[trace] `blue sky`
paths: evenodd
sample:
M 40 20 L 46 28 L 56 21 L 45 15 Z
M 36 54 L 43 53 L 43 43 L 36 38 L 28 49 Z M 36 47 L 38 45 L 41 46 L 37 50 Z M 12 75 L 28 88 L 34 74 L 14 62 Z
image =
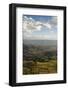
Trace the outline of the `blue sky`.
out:
M 40 16 L 36 15 L 23 15 L 26 16 L 29 18 L 31 18 L 37 21 L 40 21 L 45 22 L 45 19 L 47 21 L 51 19 L 52 19 L 53 16 L 42 16 L 38 15 Z
M 57 40 L 57 17 L 55 16 L 46 16 L 32 15 L 24 15 L 23 18 L 23 22 L 24 26 L 23 24 L 24 28 L 24 39 L 31 40 L 29 39 L 34 40 L 39 40 L 37 39 L 41 40 L 43 39 L 46 40 Z

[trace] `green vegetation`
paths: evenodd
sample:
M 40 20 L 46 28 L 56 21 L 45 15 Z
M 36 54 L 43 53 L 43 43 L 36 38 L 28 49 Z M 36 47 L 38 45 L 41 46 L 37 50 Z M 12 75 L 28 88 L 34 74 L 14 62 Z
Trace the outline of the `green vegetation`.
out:
M 49 46 L 50 50 L 48 49 L 47 51 L 48 46 L 46 47 L 47 46 L 42 47 L 44 46 L 34 46 L 30 45 L 32 46 L 26 45 L 24 45 L 24 52 L 23 59 L 24 57 L 23 64 L 23 73 L 24 75 L 37 74 L 44 74 L 57 73 L 57 50 L 55 49 L 51 49 Z
M 51 73 L 57 73 L 57 60 L 53 60 L 46 62 L 47 61 L 43 62 L 37 62 L 39 61 L 35 62 L 37 61 L 33 62 L 29 62 L 32 64 L 30 67 L 28 63 L 23 63 L 28 65 L 25 66 L 27 67 L 23 67 L 23 74 L 43 74 L 48 73 L 46 74 Z M 42 61 L 42 60 L 41 59 L 41 61 Z

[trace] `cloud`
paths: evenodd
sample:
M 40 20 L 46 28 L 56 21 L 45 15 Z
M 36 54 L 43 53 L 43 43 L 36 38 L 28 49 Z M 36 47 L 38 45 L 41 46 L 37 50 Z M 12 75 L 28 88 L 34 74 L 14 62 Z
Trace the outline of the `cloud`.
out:
M 23 21 L 23 29 L 24 29 L 24 39 L 27 39 L 30 40 L 30 39 L 39 39 L 40 40 L 40 39 L 56 39 L 57 38 L 57 35 L 54 35 L 53 30 L 54 27 L 57 27 L 57 17 L 52 17 L 51 20 L 43 22 L 42 21 L 37 21 L 30 17 L 24 16 L 23 19 L 24 21 Z M 34 31 L 42 31 L 43 29 L 42 29 L 44 27 L 44 28 L 47 28 L 45 30 L 47 29 L 47 30 L 50 30 L 51 33 L 53 33 L 53 35 L 51 34 L 50 35 L 41 35 L 40 33 L 39 35 L 35 35 L 33 34 Z M 48 28 L 48 29 L 47 29 Z
M 48 22 L 36 21 L 32 18 L 30 17 L 24 16 L 24 23 L 23 21 L 24 25 L 24 31 L 26 32 L 30 32 L 30 33 L 34 31 L 38 31 L 42 30 L 43 27 L 48 28 L 50 30 L 52 27 L 52 25 L 54 23 L 54 21 L 52 21 L 51 20 L 52 24 L 51 23 Z
M 49 21 L 49 25 L 50 23 L 52 27 L 57 27 L 57 17 L 56 16 L 52 17 L 53 18 Z

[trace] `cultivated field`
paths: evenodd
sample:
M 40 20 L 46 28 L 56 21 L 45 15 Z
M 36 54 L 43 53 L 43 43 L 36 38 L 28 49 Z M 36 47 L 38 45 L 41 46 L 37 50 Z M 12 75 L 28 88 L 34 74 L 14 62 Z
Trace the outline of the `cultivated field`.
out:
M 23 67 L 23 71 L 24 69 L 23 74 L 46 74 L 53 73 L 57 73 L 57 60 L 49 60 L 51 61 L 43 62 L 24 62 L 24 63 L 26 67 Z
M 36 42 L 34 46 L 34 43 L 33 45 L 29 44 L 31 45 L 27 44 L 24 44 L 23 47 L 23 70 L 22 71 L 24 75 L 39 74 L 44 74 L 57 73 L 57 49 L 56 45 L 52 45 L 51 42 L 52 41 L 48 41 L 46 42 L 50 44 L 46 45 L 36 45 Z

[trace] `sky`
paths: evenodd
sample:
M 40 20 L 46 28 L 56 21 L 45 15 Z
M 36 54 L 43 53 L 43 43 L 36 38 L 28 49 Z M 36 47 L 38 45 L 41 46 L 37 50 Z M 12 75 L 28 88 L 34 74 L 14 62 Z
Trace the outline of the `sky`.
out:
M 27 40 L 57 40 L 57 17 L 55 16 L 46 16 L 32 15 L 23 15 L 23 31 L 24 39 Z

